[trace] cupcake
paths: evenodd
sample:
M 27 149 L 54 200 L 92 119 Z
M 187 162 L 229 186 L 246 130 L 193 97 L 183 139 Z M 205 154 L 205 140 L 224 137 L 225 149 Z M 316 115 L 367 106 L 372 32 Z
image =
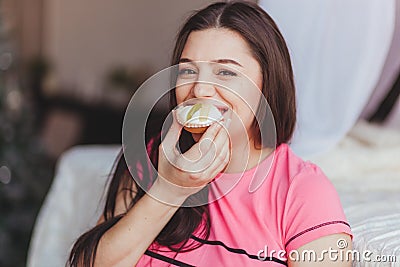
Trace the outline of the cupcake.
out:
M 186 130 L 192 133 L 204 133 L 209 126 L 214 122 L 222 120 L 223 116 L 221 112 L 218 108 L 213 105 L 204 103 L 197 103 L 193 105 L 181 106 L 176 110 L 177 120 L 184 128 Z

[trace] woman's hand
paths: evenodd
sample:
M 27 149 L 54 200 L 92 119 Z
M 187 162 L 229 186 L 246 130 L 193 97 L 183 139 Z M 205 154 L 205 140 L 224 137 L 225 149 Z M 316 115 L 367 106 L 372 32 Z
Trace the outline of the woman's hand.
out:
M 229 136 L 226 130 L 221 124 L 221 122 L 217 122 L 210 126 L 202 136 L 201 139 L 186 152 L 182 154 L 177 150 L 176 145 L 179 139 L 180 133 L 182 126 L 176 121 L 174 113 L 173 122 L 167 134 L 159 147 L 158 178 L 158 183 L 162 185 L 165 190 L 179 198 L 185 198 L 199 191 L 204 187 L 219 173 L 227 166 L 230 158 Z

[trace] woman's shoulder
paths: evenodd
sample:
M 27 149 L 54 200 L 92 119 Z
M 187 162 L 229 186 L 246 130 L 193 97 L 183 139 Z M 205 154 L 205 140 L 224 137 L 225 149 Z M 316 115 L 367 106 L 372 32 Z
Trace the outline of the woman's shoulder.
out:
M 310 194 L 320 198 L 321 201 L 327 200 L 330 201 L 338 202 L 339 198 L 336 190 L 333 184 L 321 168 L 314 163 L 308 160 L 304 160 L 293 152 L 288 144 L 282 144 L 276 148 L 274 160 L 271 170 L 269 188 L 278 188 L 276 193 L 285 196 L 285 201 L 300 198 L 306 194 Z
M 314 178 L 319 179 L 328 179 L 324 173 L 321 168 L 311 161 L 302 159 L 300 156 L 296 155 L 288 144 L 284 143 L 279 145 L 276 149 L 275 156 L 275 162 L 277 171 L 284 172 L 286 179 L 288 179 L 289 184 L 291 184 L 300 178 L 306 176 L 310 179 Z
M 272 181 L 271 188 L 278 188 L 275 193 L 274 201 L 276 201 L 278 218 L 282 218 L 281 225 L 283 232 L 283 243 L 288 250 L 296 249 L 305 244 L 311 241 L 330 234 L 343 233 L 351 234 L 350 226 L 347 221 L 341 204 L 339 196 L 334 186 L 322 170 L 322 169 L 312 162 L 304 160 L 295 154 L 287 144 L 283 144 L 277 147 L 275 162 L 275 170 Z

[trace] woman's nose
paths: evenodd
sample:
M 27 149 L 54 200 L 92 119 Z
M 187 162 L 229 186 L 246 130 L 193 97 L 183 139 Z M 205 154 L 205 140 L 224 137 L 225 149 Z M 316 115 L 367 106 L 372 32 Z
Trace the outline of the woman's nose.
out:
M 194 84 L 193 91 L 193 95 L 196 97 L 210 97 L 214 96 L 216 92 L 213 84 L 208 83 L 204 82 L 197 82 Z

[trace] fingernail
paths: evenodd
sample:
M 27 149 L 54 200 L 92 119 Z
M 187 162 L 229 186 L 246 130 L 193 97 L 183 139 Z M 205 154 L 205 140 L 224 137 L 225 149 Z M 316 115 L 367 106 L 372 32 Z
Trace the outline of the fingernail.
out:
M 216 129 L 217 128 L 221 127 L 221 123 L 219 122 L 214 122 L 213 125 Z

